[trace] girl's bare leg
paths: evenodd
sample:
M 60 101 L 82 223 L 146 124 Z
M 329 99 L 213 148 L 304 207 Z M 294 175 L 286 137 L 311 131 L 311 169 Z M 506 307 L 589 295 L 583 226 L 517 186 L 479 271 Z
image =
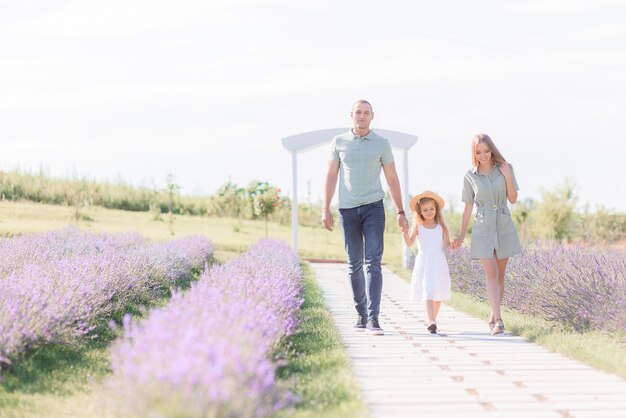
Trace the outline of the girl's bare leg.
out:
M 433 300 L 426 300 L 425 305 L 425 307 L 429 323 L 430 324 L 435 322 L 436 320 L 436 316 L 435 305 Z
M 433 301 L 434 314 L 434 318 L 435 322 L 438 315 L 441 305 L 441 301 Z

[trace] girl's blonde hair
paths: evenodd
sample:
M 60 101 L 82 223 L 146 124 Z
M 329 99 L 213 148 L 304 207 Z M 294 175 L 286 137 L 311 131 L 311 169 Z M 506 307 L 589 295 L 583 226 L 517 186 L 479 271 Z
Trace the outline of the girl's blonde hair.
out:
M 503 162 L 507 162 L 503 156 L 497 148 L 494 143 L 492 139 L 486 134 L 477 134 L 472 141 L 472 153 L 471 157 L 473 166 L 478 168 L 479 164 L 476 155 L 476 149 L 478 144 L 483 143 L 487 145 L 492 154 L 492 160 L 496 166 L 500 166 Z
M 436 223 L 441 225 L 444 230 L 448 230 L 444 220 L 443 214 L 439 205 L 435 199 L 428 197 L 424 197 L 419 200 L 415 203 L 414 228 L 417 229 L 417 226 L 424 223 L 425 219 L 423 217 L 421 213 L 421 205 L 429 202 L 433 202 L 435 206 L 436 212 L 435 219 L 434 219 Z

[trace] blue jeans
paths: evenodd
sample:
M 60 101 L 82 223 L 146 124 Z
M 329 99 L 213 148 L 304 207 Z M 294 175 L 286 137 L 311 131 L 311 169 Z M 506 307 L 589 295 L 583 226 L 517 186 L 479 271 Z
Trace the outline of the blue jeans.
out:
M 340 223 L 343 230 L 348 263 L 349 276 L 352 288 L 355 307 L 359 315 L 365 315 L 369 318 L 377 318 L 379 314 L 382 289 L 382 277 L 381 262 L 384 244 L 385 214 L 383 200 L 349 209 L 339 209 L 340 215 Z M 366 265 L 366 276 L 363 270 L 364 261 Z

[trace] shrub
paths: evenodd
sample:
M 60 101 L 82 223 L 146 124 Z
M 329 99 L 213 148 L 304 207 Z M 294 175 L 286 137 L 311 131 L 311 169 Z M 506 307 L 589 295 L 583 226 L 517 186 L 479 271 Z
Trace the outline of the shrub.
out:
M 271 354 L 280 339 L 294 332 L 297 322 L 297 312 L 301 304 L 301 272 L 296 258 L 287 244 L 265 240 L 255 246 L 242 256 L 207 272 L 185 293 L 177 292 L 167 307 L 153 311 L 145 321 L 137 322 L 126 319 L 124 323 L 124 336 L 112 347 L 112 366 L 115 373 L 109 385 L 120 394 L 120 415 L 159 416 L 250 416 L 267 416 L 291 403 L 290 395 L 279 388 L 275 380 L 276 363 L 271 359 Z
M 9 365 L 27 351 L 48 343 L 71 344 L 92 331 L 98 323 L 106 322 L 115 312 L 124 308 L 129 302 L 155 296 L 195 270 L 201 269 L 213 252 L 213 245 L 203 237 L 192 237 L 164 243 L 148 244 L 136 235 L 121 235 L 91 234 L 70 228 L 65 230 L 29 236 L 0 240 L 0 364 Z
M 543 242 L 536 242 L 530 245 L 525 246 L 522 254 L 509 259 L 505 283 L 504 305 L 521 312 L 540 316 L 548 320 L 563 323 L 579 331 L 592 329 L 610 332 L 626 332 L 626 258 L 623 250 L 613 250 L 604 248 L 583 246 L 569 247 Z M 453 289 L 485 299 L 485 280 L 483 271 L 478 261 L 469 259 L 469 251 L 465 248 L 461 248 L 449 257 L 450 272 L 452 277 Z

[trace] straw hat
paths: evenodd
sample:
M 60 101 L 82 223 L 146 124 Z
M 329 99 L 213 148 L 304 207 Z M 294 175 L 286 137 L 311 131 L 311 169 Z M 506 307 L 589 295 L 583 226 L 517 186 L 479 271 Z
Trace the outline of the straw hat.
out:
M 430 198 L 436 201 L 438 205 L 440 210 L 445 206 L 445 202 L 443 198 L 431 191 L 425 191 L 417 195 L 412 198 L 409 203 L 409 207 L 412 211 L 416 212 L 416 206 L 418 201 L 424 198 Z

